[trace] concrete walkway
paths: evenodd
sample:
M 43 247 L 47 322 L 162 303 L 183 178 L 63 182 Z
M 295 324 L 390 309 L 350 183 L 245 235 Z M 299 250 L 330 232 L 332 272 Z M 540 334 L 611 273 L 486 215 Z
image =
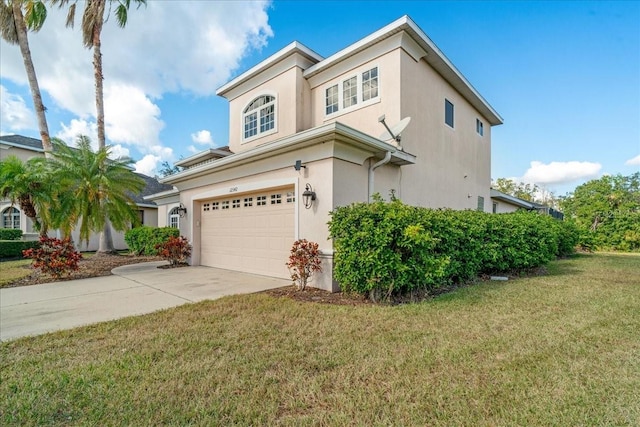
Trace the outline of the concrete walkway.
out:
M 209 299 L 216 299 L 227 295 L 249 293 L 290 285 L 291 281 L 200 266 L 194 266 L 172 269 L 158 269 L 165 261 L 119 266 L 112 271 L 113 275 L 109 276 L 22 287 L 0 289 L 0 341 L 65 329 L 135 315 L 147 314 L 159 310 Z

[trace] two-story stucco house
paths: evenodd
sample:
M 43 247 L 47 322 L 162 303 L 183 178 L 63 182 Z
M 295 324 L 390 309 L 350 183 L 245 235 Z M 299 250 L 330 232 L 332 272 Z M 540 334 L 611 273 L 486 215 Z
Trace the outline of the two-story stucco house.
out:
M 14 156 L 24 161 L 34 157 L 45 156 L 41 140 L 19 135 L 0 136 L 0 161 L 10 156 Z M 137 207 L 138 214 L 141 224 L 151 226 L 158 226 L 157 206 L 154 202 L 144 199 L 145 196 L 173 188 L 169 185 L 160 183 L 154 178 L 138 173 L 136 174 L 145 181 L 145 188 L 138 194 L 132 195 L 133 200 Z M 21 211 L 20 206 L 11 204 L 10 200 L 0 198 L 0 228 L 22 229 L 24 239 L 37 240 L 39 234 L 34 228 L 32 221 Z M 80 242 L 79 231 L 75 230 L 72 234 L 72 238 L 76 243 L 79 250 L 86 251 L 96 251 L 99 246 L 99 233 L 91 233 L 90 237 L 88 242 Z M 112 228 L 112 236 L 115 250 L 127 249 L 127 245 L 124 239 L 124 233 Z M 53 237 L 59 234 L 55 229 L 48 233 Z
M 325 59 L 296 41 L 221 87 L 217 93 L 229 101 L 229 147 L 224 149 L 206 151 L 178 162 L 185 170 L 162 180 L 178 189 L 152 196 L 159 205 L 159 223 L 175 221 L 194 246 L 191 263 L 284 278 L 289 277 L 285 264 L 292 244 L 298 237 L 319 242 L 323 255 L 323 273 L 314 280 L 314 285 L 329 290 L 337 289 L 332 280 L 333 246 L 328 234 L 329 212 L 336 207 L 368 200 L 374 192 L 388 198 L 391 191 L 407 204 L 458 209 L 491 210 L 490 183 L 491 126 L 502 124 L 502 119 L 409 16 L 405 16 Z M 389 127 L 411 120 L 398 142 L 387 134 L 380 119 L 383 114 Z M 177 208 L 181 205 L 187 208 L 186 216 L 178 218 Z

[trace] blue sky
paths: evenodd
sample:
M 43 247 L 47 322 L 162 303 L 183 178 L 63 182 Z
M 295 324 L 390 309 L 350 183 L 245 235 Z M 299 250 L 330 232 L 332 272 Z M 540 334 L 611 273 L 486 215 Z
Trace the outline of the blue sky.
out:
M 108 21 L 103 38 L 107 99 L 107 136 L 117 152 L 132 155 L 141 171 L 152 174 L 162 160 L 171 162 L 192 155 L 194 151 L 228 144 L 228 122 L 227 101 L 214 95 L 216 88 L 295 40 L 328 57 L 407 13 L 502 116 L 505 123 L 492 129 L 492 178 L 507 177 L 536 183 L 561 196 L 579 184 L 603 174 L 632 174 L 640 169 L 640 2 L 418 2 L 283 1 L 267 2 L 159 2 L 150 0 L 148 8 L 130 11 L 129 24 L 123 31 Z M 82 49 L 78 32 L 64 28 L 62 14 L 51 10 L 46 26 L 30 39 L 37 70 L 42 82 L 51 133 L 71 142 L 77 132 L 92 134 L 95 125 L 90 52 Z M 0 47 L 0 76 L 2 109 L 1 134 L 15 133 L 38 137 L 31 102 L 18 49 L 1 42 Z

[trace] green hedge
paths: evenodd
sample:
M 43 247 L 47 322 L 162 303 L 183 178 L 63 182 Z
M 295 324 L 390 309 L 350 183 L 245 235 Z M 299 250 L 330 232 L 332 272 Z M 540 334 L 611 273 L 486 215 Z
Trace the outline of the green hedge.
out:
M 0 240 L 20 240 L 22 236 L 23 232 L 19 229 L 14 229 L 0 228 Z
M 432 291 L 440 287 L 463 282 L 480 275 L 538 267 L 558 256 L 564 256 L 572 252 L 577 242 L 577 232 L 573 226 L 545 215 L 529 212 L 520 212 L 499 215 L 472 211 L 437 210 L 408 206 L 397 200 L 388 203 L 378 200 L 373 203 L 360 203 L 338 208 L 331 212 L 330 234 L 334 241 L 334 275 L 343 290 L 367 294 L 375 298 L 384 298 L 417 290 Z
M 140 226 L 127 231 L 124 237 L 130 251 L 138 255 L 157 255 L 156 245 L 165 243 L 170 237 L 179 237 L 179 229 L 171 227 L 159 227 Z
M 0 258 L 10 258 L 23 257 L 22 251 L 25 250 L 38 247 L 39 243 L 38 241 L 32 241 L 10 240 L 0 240 Z

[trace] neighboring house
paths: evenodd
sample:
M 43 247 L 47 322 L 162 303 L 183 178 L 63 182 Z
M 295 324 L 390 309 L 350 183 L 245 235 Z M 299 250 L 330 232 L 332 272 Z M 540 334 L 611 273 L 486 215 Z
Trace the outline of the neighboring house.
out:
M 185 169 L 161 180 L 177 188 L 149 197 L 159 205 L 159 225 L 176 224 L 193 245 L 191 263 L 284 278 L 290 277 L 285 265 L 293 241 L 302 237 L 319 243 L 323 255 L 323 272 L 314 279 L 314 286 L 330 290 L 338 289 L 332 279 L 333 245 L 328 233 L 329 212 L 336 207 L 369 200 L 374 192 L 387 199 L 391 191 L 407 204 L 438 208 L 491 210 L 490 188 L 491 126 L 502 124 L 502 119 L 409 16 L 405 16 L 325 59 L 299 42 L 294 42 L 224 85 L 216 92 L 229 101 L 229 149 L 209 150 L 178 162 Z M 385 128 L 379 120 L 383 115 L 391 128 L 411 116 L 400 143 L 384 133 Z
M 0 136 L 0 161 L 12 155 L 24 161 L 37 156 L 44 156 L 44 151 L 40 140 L 18 135 Z M 145 200 L 144 197 L 153 194 L 171 189 L 172 185 L 161 184 L 154 178 L 137 173 L 147 184 L 141 193 L 133 196 L 134 201 L 138 208 L 139 217 L 143 225 L 158 226 L 157 205 L 152 201 Z M 0 227 L 21 229 L 27 239 L 36 239 L 38 234 L 29 218 L 20 211 L 20 206 L 11 204 L 9 200 L 0 200 Z M 91 234 L 88 244 L 84 242 L 79 244 L 79 232 L 75 230 L 72 236 L 81 251 L 94 251 L 98 249 L 99 241 L 99 235 L 95 233 Z M 111 230 L 115 249 L 128 249 L 124 239 L 124 233 Z M 52 237 L 56 235 L 55 231 L 51 233 Z
M 521 209 L 530 210 L 535 210 L 536 206 L 534 203 L 499 191 L 491 188 L 490 192 L 492 204 L 492 213 L 507 213 L 514 212 Z
M 532 211 L 536 211 L 540 213 L 549 215 L 556 219 L 563 220 L 563 213 L 551 207 L 538 203 L 525 200 L 519 198 L 499 191 L 492 188 L 490 191 L 492 203 L 492 213 L 505 213 L 514 212 L 521 209 Z

